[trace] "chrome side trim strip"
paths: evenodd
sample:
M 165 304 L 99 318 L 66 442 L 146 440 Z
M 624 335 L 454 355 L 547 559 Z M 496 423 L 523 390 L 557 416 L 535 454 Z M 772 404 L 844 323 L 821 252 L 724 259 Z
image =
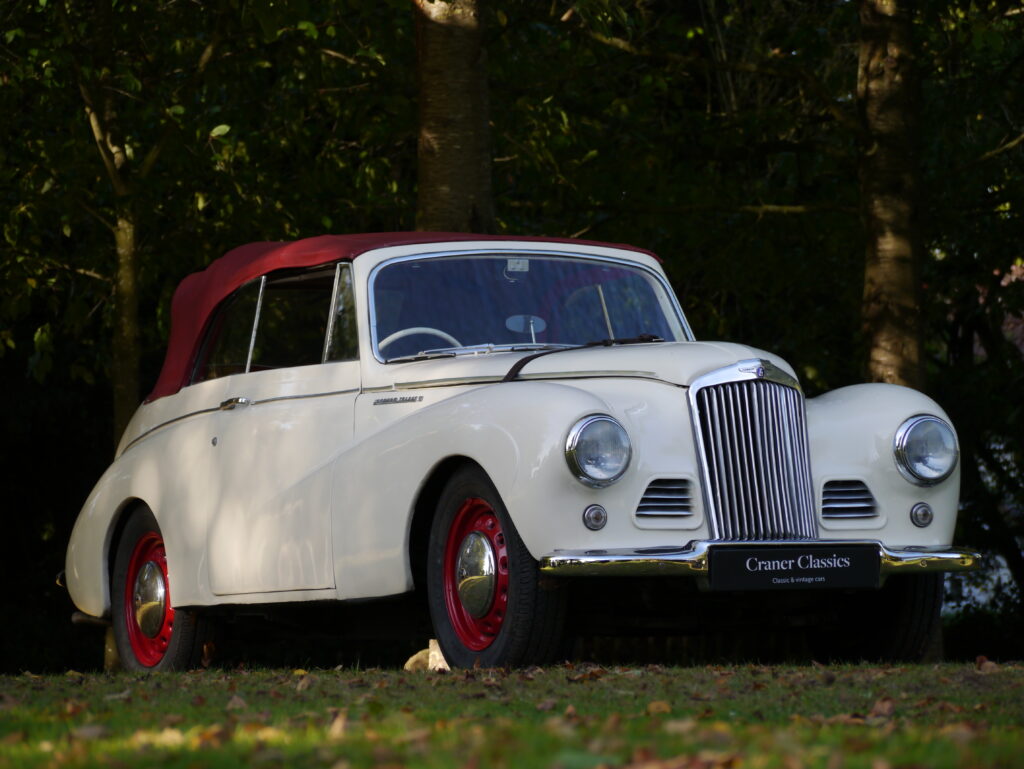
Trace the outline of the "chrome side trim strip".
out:
M 130 442 L 124 449 L 126 451 L 151 434 L 165 427 L 192 417 L 206 414 L 215 413 L 222 410 L 229 410 L 238 405 L 254 406 L 281 401 L 326 397 L 336 395 L 356 394 L 360 392 L 359 388 L 315 393 L 280 396 L 258 400 L 251 400 L 243 398 L 231 398 L 214 407 L 195 411 L 184 414 L 154 426 L 142 433 Z M 233 405 L 227 405 L 234 401 Z M 246 401 L 243 405 L 242 401 Z
M 181 415 L 153 427 L 140 434 L 123 448 L 125 452 L 144 439 L 153 433 L 165 427 L 192 417 L 206 414 L 215 413 L 221 410 L 220 404 L 211 408 L 203 409 Z
M 605 378 L 615 377 L 620 378 L 635 378 L 652 379 L 664 382 L 653 372 L 645 371 L 615 370 L 570 371 L 519 375 L 518 379 L 540 381 L 556 379 Z M 396 382 L 394 387 L 373 388 L 374 391 L 395 389 L 397 390 L 489 384 L 504 382 L 502 375 L 498 376 L 483 376 L 400 382 Z
M 634 549 L 584 550 L 575 551 L 557 550 L 540 558 L 540 571 L 553 576 L 708 576 L 708 551 L 717 545 L 727 546 L 746 545 L 769 549 L 775 546 L 824 545 L 846 545 L 869 544 L 879 547 L 882 575 L 934 572 L 963 572 L 980 568 L 981 553 L 970 549 L 934 548 L 909 549 L 890 548 L 875 540 L 789 540 L 769 542 L 761 541 L 719 543 L 704 541 L 693 541 L 682 547 L 658 547 Z
M 278 396 L 252 401 L 250 405 L 254 406 L 282 401 L 319 398 L 338 395 L 354 394 L 360 392 L 360 388 L 348 388 L 350 389 L 312 393 L 297 394 L 282 396 Z

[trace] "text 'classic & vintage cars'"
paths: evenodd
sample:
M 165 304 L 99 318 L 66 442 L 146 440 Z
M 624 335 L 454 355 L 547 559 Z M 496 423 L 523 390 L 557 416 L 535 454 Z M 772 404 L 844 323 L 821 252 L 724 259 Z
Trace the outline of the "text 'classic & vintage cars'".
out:
M 67 555 L 67 585 L 80 613 L 111 622 L 122 664 L 132 670 L 180 669 L 198 663 L 208 627 L 233 613 L 302 603 L 347 605 L 403 595 L 422 605 L 446 659 L 453 666 L 526 665 L 559 659 L 572 633 L 598 630 L 691 632 L 717 622 L 739 622 L 737 632 L 802 617 L 818 656 L 918 658 L 936 628 L 945 572 L 975 568 L 978 554 L 952 545 L 959 489 L 957 436 L 941 406 L 914 390 L 883 384 L 855 385 L 806 400 L 793 369 L 776 355 L 739 344 L 696 341 L 656 256 L 635 247 L 571 240 L 427 233 L 379 233 L 242 245 L 184 280 L 173 297 L 171 334 L 160 378 L 121 439 L 114 461 L 88 498 L 73 531 Z

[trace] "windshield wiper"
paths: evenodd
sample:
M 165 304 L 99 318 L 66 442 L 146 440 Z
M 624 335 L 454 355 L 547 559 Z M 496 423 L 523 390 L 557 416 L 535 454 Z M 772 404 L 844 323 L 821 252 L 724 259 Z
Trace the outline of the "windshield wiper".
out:
M 567 349 L 575 346 L 545 343 L 521 342 L 517 343 L 493 344 L 483 344 L 422 350 L 417 353 L 386 359 L 385 363 L 400 362 L 409 362 L 442 357 L 453 357 L 471 355 L 480 355 L 501 352 L 534 351 L 553 351 L 559 349 Z
M 385 359 L 384 363 L 388 364 L 393 363 L 409 362 L 446 357 L 455 357 L 456 353 L 452 350 L 422 351 L 417 353 Z
M 567 350 L 603 346 L 608 347 L 622 345 L 661 342 L 666 341 L 658 336 L 650 334 L 644 334 L 634 337 L 591 341 L 584 344 L 572 347 L 564 347 L 556 349 L 550 349 L 526 356 L 515 363 L 502 379 L 503 383 L 515 380 L 523 368 L 531 361 L 543 356 Z

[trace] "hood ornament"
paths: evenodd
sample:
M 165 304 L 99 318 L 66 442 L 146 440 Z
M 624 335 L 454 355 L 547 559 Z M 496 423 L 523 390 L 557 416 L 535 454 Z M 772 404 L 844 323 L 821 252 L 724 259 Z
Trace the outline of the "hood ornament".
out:
M 738 371 L 745 373 L 753 373 L 758 378 L 763 378 L 765 375 L 765 368 L 762 361 L 757 361 L 757 365 L 739 366 Z

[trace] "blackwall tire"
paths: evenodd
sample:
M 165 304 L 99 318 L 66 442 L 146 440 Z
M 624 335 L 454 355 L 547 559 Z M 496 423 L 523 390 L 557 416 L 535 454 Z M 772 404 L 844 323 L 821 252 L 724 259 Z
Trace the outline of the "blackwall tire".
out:
M 427 568 L 427 593 L 432 622 L 442 652 L 451 667 L 504 667 L 540 664 L 555 660 L 564 649 L 565 591 L 558 583 L 542 579 L 537 565 L 520 538 L 493 484 L 480 468 L 469 465 L 453 474 L 440 496 L 430 535 Z
M 818 661 L 850 662 L 920 662 L 926 660 L 932 650 L 941 647 L 941 611 L 944 595 L 944 576 L 940 573 L 890 576 L 880 590 L 839 597 L 830 602 L 833 614 L 831 622 L 813 631 L 809 639 L 812 653 Z
M 154 516 L 148 508 L 138 508 L 131 513 L 119 539 L 111 582 L 111 612 L 113 632 L 122 668 L 129 671 L 162 671 L 185 670 L 196 667 L 202 662 L 203 644 L 207 639 L 207 625 L 195 612 L 172 608 L 170 583 L 163 538 Z

